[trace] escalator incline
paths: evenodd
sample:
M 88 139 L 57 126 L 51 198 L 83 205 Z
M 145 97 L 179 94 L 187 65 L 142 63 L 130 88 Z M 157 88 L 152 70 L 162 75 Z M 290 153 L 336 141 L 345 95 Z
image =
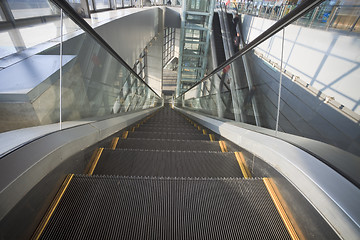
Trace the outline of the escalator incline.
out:
M 218 141 L 220 137 L 166 106 L 153 115 L 114 136 L 110 148 L 100 148 L 88 175 L 69 175 L 35 234 L 35 238 L 46 239 L 291 239 L 290 232 L 285 225 L 269 193 L 265 180 L 260 178 L 251 178 L 239 159 L 240 153 L 235 151 L 223 141 Z

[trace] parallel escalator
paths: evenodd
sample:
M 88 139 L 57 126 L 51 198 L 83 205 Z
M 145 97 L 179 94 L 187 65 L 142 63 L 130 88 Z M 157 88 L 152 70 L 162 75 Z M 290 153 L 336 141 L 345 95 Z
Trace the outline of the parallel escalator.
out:
M 212 27 L 215 43 L 216 56 L 218 65 L 222 64 L 226 60 L 224 47 L 221 30 L 220 22 L 219 18 L 219 14 L 216 12 L 214 12 L 213 22 Z

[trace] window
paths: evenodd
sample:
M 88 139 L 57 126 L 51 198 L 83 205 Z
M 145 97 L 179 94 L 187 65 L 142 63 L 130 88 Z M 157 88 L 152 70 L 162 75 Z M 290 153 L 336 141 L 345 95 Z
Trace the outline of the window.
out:
M 130 5 L 132 4 L 131 0 L 124 0 L 124 7 L 132 6 Z
M 163 66 L 164 66 L 174 57 L 175 39 L 175 29 L 173 28 L 165 28 L 164 31 L 164 38 L 163 57 Z
M 56 8 L 49 4 L 50 3 L 46 0 L 8 0 L 8 3 L 10 7 L 12 13 L 15 19 L 29 18 L 34 17 L 52 15 L 56 14 Z
M 116 7 L 119 8 L 123 7 L 122 4 L 122 0 L 116 0 Z
M 95 6 L 96 10 L 106 9 L 110 8 L 110 4 L 109 0 L 95 0 L 94 3 L 95 1 Z
M 92 11 L 94 10 L 94 8 L 92 0 L 88 0 L 88 2 L 89 10 Z

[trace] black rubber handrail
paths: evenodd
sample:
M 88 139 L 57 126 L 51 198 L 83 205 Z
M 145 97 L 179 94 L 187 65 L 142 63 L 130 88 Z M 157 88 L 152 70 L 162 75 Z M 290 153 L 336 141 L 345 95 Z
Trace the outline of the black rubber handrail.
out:
M 142 81 L 146 86 L 160 98 L 161 98 L 138 74 L 116 53 L 113 49 L 92 27 L 80 16 L 78 14 L 71 6 L 70 4 L 63 0 L 49 0 L 52 2 L 58 7 L 64 11 L 67 16 L 79 26 L 83 30 L 95 39 L 97 42 L 99 44 L 106 50 L 118 61 L 131 73 L 138 79 Z
M 237 59 L 256 47 L 277 33 L 290 24 L 295 21 L 308 11 L 325 0 L 306 0 L 274 24 L 250 43 L 246 45 L 231 57 L 216 68 L 212 72 L 196 83 L 184 92 L 180 94 L 177 98 L 181 97 L 186 93 L 201 83 L 213 76 L 225 67 L 233 62 Z

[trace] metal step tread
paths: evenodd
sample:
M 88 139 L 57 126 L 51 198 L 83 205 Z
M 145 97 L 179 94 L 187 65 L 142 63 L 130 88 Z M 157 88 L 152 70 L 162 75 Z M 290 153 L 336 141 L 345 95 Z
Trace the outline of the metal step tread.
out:
M 262 180 L 258 179 L 190 179 L 150 178 L 107 176 L 89 176 L 75 175 L 70 182 L 60 201 L 41 235 L 41 239 L 173 239 L 291 239 Z
M 201 134 L 203 133 L 196 128 L 191 126 L 179 128 L 158 127 L 154 127 L 150 126 L 151 127 L 144 126 L 140 126 L 140 127 L 135 129 L 135 131 L 150 132 L 160 132 L 179 133 L 192 133 L 196 134 L 197 133 Z
M 192 133 L 180 133 L 160 132 L 148 132 L 136 131 L 134 132 L 129 132 L 127 139 L 128 138 L 136 138 L 155 139 L 171 139 L 188 140 L 186 139 L 193 140 L 209 140 L 209 135 L 205 135 L 203 134 L 199 131 Z
M 166 127 L 170 128 L 175 127 L 179 128 L 186 127 L 191 127 L 196 128 L 192 125 L 188 123 L 190 122 L 178 123 L 174 123 L 170 122 L 170 123 L 157 122 L 149 123 L 151 122 L 147 122 L 143 124 L 140 126 L 155 127 L 163 127 L 167 128 Z
M 173 150 L 178 151 L 182 150 L 195 151 L 221 151 L 221 146 L 220 148 L 219 142 L 215 142 L 199 140 L 186 140 L 152 139 L 145 139 L 129 138 L 131 139 L 126 139 L 118 141 L 116 148 L 123 149 L 137 149 L 160 150 Z
M 193 152 L 191 151 L 167 151 L 151 150 L 129 149 L 118 149 L 114 150 L 108 149 L 104 149 L 94 171 L 94 175 L 113 175 L 136 176 L 176 177 L 243 177 L 242 173 L 237 161 L 234 153 L 229 153 L 202 151 Z

